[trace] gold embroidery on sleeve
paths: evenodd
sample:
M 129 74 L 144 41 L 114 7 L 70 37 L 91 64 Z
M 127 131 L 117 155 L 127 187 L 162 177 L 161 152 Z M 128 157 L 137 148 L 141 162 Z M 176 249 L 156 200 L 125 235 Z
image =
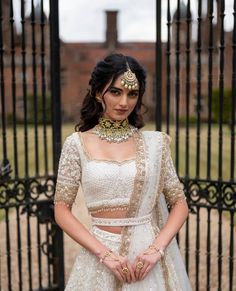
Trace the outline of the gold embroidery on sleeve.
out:
M 57 204 L 64 202 L 68 206 L 72 205 L 76 197 L 80 183 L 81 171 L 80 159 L 79 154 L 75 141 L 71 135 L 66 140 L 63 146 L 59 163 L 56 187 L 54 199 L 54 203 Z

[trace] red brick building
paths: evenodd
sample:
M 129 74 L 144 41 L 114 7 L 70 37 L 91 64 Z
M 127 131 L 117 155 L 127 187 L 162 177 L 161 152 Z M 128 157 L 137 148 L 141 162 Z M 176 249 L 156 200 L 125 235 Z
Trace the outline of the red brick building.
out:
M 147 74 L 147 86 L 144 98 L 144 102 L 149 109 L 148 118 L 153 118 L 155 103 L 155 90 L 156 80 L 158 77 L 155 73 L 155 42 L 119 42 L 117 27 L 117 11 L 106 11 L 107 20 L 106 37 L 105 42 L 71 43 L 66 43 L 61 41 L 61 95 L 63 119 L 77 121 L 79 117 L 79 112 L 82 101 L 86 93 L 91 72 L 97 62 L 102 59 L 108 54 L 112 52 L 117 52 L 137 58 L 146 70 Z M 16 63 L 15 76 L 15 82 L 12 76 L 11 63 L 12 60 L 9 19 L 3 19 L 4 47 L 5 47 L 4 58 L 4 85 L 7 114 L 11 115 L 13 110 L 13 88 L 12 84 L 15 83 L 17 106 L 17 115 L 22 117 L 23 111 L 22 100 L 23 96 L 22 73 L 22 61 L 21 36 L 15 34 L 15 59 Z M 37 95 L 41 97 L 42 93 L 43 81 L 41 71 L 42 53 L 41 44 L 40 7 L 36 5 L 35 10 L 36 25 L 35 26 L 35 41 L 36 47 L 35 52 L 37 64 L 36 74 L 34 77 L 32 67 L 33 55 L 31 33 L 32 35 L 32 25 L 30 17 L 26 19 L 25 24 L 26 46 L 26 70 L 27 96 L 32 95 L 35 81 L 35 77 L 37 81 Z M 181 1 L 180 14 L 180 63 L 179 76 L 180 116 L 185 116 L 186 94 L 186 29 L 187 6 Z M 207 14 L 203 15 L 202 28 L 201 67 L 201 97 L 207 96 L 208 88 L 208 23 Z M 190 115 L 195 115 L 195 108 L 197 92 L 197 64 L 196 41 L 191 40 L 190 77 Z M 176 90 L 175 91 L 176 79 L 176 71 L 175 67 L 176 59 L 175 37 L 176 33 L 176 13 L 171 24 L 171 45 L 170 52 L 171 71 L 170 80 L 171 94 L 170 98 L 171 106 L 171 111 L 174 114 Z M 232 64 L 232 32 L 225 32 L 225 48 L 224 57 L 225 65 L 224 74 L 225 88 L 231 88 Z M 213 76 L 213 88 L 219 88 L 219 25 L 217 22 L 214 26 L 214 35 Z M 162 94 L 163 99 L 162 103 L 164 115 L 166 111 L 166 92 L 167 70 L 166 66 L 167 44 L 163 42 L 162 47 L 162 63 L 163 67 L 162 76 Z M 49 85 L 50 76 L 49 65 L 49 38 L 45 37 L 44 57 L 45 64 L 46 78 L 45 83 L 47 96 Z M 202 98 L 202 115 L 206 114 L 207 110 L 207 104 L 206 99 Z M 9 1 L 4 0 L 4 11 L 9 11 Z M 43 31 L 47 37 L 49 26 L 48 28 L 47 21 Z M 9 13 L 4 13 L 4 15 L 9 15 Z

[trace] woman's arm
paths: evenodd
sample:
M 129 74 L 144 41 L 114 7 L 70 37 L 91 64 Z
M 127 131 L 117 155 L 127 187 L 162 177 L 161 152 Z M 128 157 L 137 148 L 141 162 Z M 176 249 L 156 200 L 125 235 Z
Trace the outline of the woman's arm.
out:
M 183 224 L 187 218 L 189 213 L 188 206 L 185 199 L 181 199 L 183 200 L 180 200 L 172 207 L 165 225 L 164 226 L 156 238 L 153 244 L 158 246 L 164 250 L 169 244 L 173 238 L 179 231 Z
M 95 255 L 100 258 L 103 252 L 104 252 L 108 249 L 98 241 L 88 230 L 72 213 L 69 207 L 66 205 L 62 203 L 56 203 L 54 209 L 54 213 L 56 222 L 61 228 L 64 231 L 74 240 L 82 246 L 91 252 Z
M 54 211 L 55 219 L 58 225 L 74 240 L 93 254 L 99 258 L 101 263 L 102 263 L 113 272 L 116 277 L 122 282 L 128 282 L 135 281 L 134 273 L 131 265 L 128 261 L 126 257 L 122 257 L 117 254 L 110 252 L 110 250 L 94 237 L 80 221 L 71 213 L 71 209 L 66 204 L 58 202 L 55 205 Z M 126 268 L 127 266 L 130 272 L 126 275 L 122 272 L 122 268 Z

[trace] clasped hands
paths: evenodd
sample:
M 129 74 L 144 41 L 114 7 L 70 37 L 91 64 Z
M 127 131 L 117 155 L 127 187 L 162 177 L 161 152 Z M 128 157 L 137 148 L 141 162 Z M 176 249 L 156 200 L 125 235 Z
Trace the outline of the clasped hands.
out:
M 107 250 L 100 259 L 100 262 L 104 263 L 114 274 L 122 283 L 127 282 L 125 283 L 130 283 L 143 280 L 153 268 L 156 264 L 164 255 L 164 250 L 152 244 L 147 250 L 139 254 L 136 258 L 133 264 L 130 263 L 127 257 L 121 256 L 115 253 L 110 250 Z

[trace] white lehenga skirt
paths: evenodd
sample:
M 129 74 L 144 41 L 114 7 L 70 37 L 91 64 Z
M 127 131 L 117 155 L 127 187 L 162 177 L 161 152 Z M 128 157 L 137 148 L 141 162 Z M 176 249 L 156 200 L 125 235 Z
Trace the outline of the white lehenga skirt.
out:
M 144 280 L 129 284 L 123 284 L 122 291 L 173 291 L 188 291 L 192 290 L 176 242 L 173 241 L 166 250 L 165 267 L 161 262 L 157 264 Z M 116 291 L 116 280 L 114 276 L 108 268 L 99 262 L 98 258 L 90 253 L 86 249 L 82 248 L 76 259 L 65 290 L 70 291 Z M 137 254 L 146 249 L 154 239 L 155 235 L 150 222 L 135 227 L 131 238 L 130 251 L 128 257 L 131 262 L 133 262 Z M 121 235 L 104 231 L 93 225 L 91 231 L 95 237 L 110 249 L 115 252 L 118 252 L 121 244 Z M 168 286 L 167 288 L 166 281 L 168 281 Z

